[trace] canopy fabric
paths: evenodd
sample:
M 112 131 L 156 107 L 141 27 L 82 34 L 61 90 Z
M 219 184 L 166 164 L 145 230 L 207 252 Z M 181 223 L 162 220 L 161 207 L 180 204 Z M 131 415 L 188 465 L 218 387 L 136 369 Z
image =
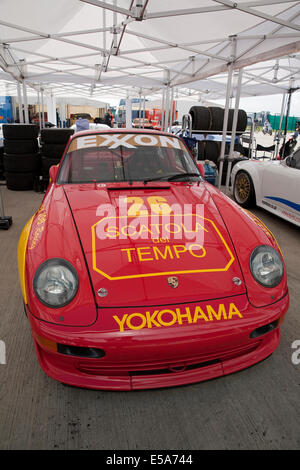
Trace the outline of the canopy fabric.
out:
M 180 96 L 212 92 L 223 98 L 226 87 L 226 74 L 230 63 L 234 69 L 244 68 L 242 92 L 243 96 L 255 96 L 261 94 L 282 93 L 292 87 L 300 86 L 300 5 L 299 1 L 273 0 L 241 0 L 234 2 L 227 0 L 186 0 L 183 5 L 182 0 L 105 0 L 22 0 L 0 0 L 1 11 L 0 28 L 0 79 L 23 81 L 37 90 L 41 88 L 56 95 L 74 94 L 102 99 L 111 94 L 122 97 L 137 95 L 158 96 L 166 86 L 175 87 Z

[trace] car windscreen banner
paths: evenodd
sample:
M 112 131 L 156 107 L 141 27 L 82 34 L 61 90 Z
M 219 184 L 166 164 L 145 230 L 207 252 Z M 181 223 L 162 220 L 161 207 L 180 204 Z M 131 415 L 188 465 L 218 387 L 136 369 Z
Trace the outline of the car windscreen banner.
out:
M 180 139 L 169 136 L 149 134 L 137 133 L 130 133 L 126 134 L 122 133 L 118 134 L 112 133 L 110 134 L 89 134 L 73 139 L 68 150 L 69 153 L 78 150 L 86 148 L 104 147 L 114 149 L 119 147 L 132 148 L 149 146 L 150 147 L 162 147 L 183 150 L 187 150 L 184 144 Z

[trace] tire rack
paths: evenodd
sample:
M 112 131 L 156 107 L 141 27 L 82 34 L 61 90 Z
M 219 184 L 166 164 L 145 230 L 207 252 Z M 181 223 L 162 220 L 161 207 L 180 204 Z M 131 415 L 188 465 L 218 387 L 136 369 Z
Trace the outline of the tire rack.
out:
M 198 142 L 204 140 L 197 137 L 203 135 L 206 142 L 206 136 L 212 134 L 218 135 L 222 135 L 223 131 L 218 130 L 218 131 L 209 130 L 205 129 L 205 130 L 192 129 L 192 117 L 190 113 L 183 115 L 182 122 L 182 136 L 196 139 Z M 232 165 L 234 158 L 227 158 L 228 164 L 227 168 L 226 181 L 225 186 L 226 184 L 226 191 L 228 191 L 230 176 Z M 242 135 L 245 131 L 235 131 L 234 133 L 235 137 Z M 219 181 L 223 180 L 222 179 L 222 175 L 219 171 Z M 220 161 L 220 163 L 224 163 L 225 159 L 224 157 L 218 161 Z M 227 131 L 226 134 L 230 134 L 234 132 L 231 131 Z M 197 148 L 197 157 L 198 155 L 198 146 Z M 223 171 L 223 164 L 222 169 Z M 221 169 L 221 164 L 220 167 Z

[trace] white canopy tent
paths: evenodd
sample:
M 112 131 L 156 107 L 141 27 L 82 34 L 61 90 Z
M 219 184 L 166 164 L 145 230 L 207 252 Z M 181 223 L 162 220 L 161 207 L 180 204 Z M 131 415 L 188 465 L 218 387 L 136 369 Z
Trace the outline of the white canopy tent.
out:
M 103 99 L 106 95 L 125 96 L 135 96 L 142 91 L 143 95 L 158 96 L 166 85 L 177 88 L 183 97 L 187 89 L 197 93 L 202 92 L 203 80 L 227 72 L 229 63 L 233 64 L 233 69 L 245 68 L 243 80 L 247 84 L 248 92 L 243 83 L 243 93 L 280 92 L 289 87 L 289 77 L 299 84 L 300 52 L 300 5 L 298 1 L 275 0 L 241 0 L 234 2 L 227 0 L 186 0 L 183 9 L 181 0 L 173 0 L 162 2 L 158 0 L 113 0 L 108 1 L 92 0 L 22 0 L 0 0 L 1 11 L 0 30 L 0 65 L 3 71 L 0 78 L 20 80 L 37 89 L 51 90 L 51 94 L 62 95 L 71 93 Z M 253 65 L 263 61 L 268 61 L 263 69 Z M 275 75 L 277 63 L 279 67 Z

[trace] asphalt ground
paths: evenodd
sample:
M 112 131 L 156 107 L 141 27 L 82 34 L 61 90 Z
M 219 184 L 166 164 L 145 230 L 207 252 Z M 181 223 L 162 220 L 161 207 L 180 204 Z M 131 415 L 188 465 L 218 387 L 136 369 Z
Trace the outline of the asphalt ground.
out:
M 300 365 L 292 364 L 293 342 L 300 339 L 300 303 L 299 299 L 300 277 L 300 229 L 260 209 L 253 210 L 272 231 L 276 237 L 283 252 L 287 267 L 290 296 L 290 308 L 282 327 L 282 336 L 280 346 L 268 359 L 246 370 L 224 377 L 192 385 L 158 390 L 131 392 L 106 392 L 66 387 L 46 376 L 39 366 L 35 353 L 28 321 L 24 314 L 17 270 L 17 242 L 23 226 L 40 204 L 43 195 L 31 191 L 19 192 L 9 191 L 3 188 L 6 214 L 13 216 L 13 226 L 7 231 L 0 231 L 0 339 L 6 343 L 6 364 L 0 364 L 0 450 L 59 449 L 63 450 L 82 449 L 158 450 L 245 449 L 300 449 Z

